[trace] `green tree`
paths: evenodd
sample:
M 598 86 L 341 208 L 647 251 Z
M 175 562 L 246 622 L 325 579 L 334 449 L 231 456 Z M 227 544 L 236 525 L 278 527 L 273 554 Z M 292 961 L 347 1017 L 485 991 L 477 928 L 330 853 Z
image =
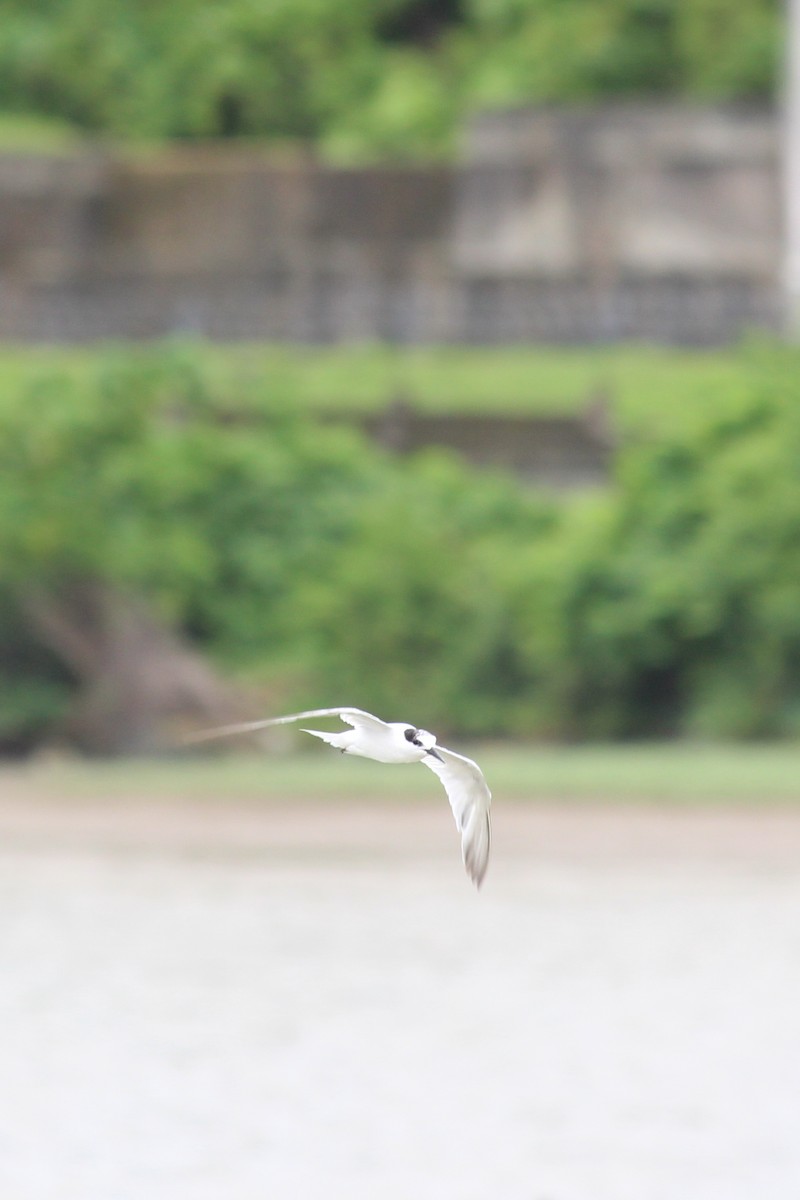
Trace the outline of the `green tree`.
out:
M 700 97 L 704 99 L 767 98 L 774 94 L 780 61 L 783 7 L 779 0 L 430 0 L 250 0 L 176 0 L 168 5 L 139 0 L 0 0 L 0 106 L 12 111 L 49 115 L 91 132 L 138 138 L 261 137 L 308 141 L 343 159 L 448 154 L 466 112 L 487 105 L 577 101 L 645 95 Z

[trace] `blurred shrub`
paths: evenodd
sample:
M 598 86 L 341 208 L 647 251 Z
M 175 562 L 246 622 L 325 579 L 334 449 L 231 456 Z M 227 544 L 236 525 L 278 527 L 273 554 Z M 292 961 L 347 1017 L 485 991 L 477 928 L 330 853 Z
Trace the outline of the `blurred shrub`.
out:
M 774 92 L 782 38 L 783 4 L 772 0 L 352 0 L 345 5 L 333 0 L 174 0 L 169 4 L 112 2 L 97 0 L 0 0 L 0 108 L 63 118 L 86 130 L 135 137 L 253 137 L 313 139 L 335 155 L 353 158 L 446 153 L 463 112 L 478 106 L 580 100 L 609 96 L 671 94 L 720 99 L 766 97 Z
M 0 747 L 6 750 L 23 751 L 33 745 L 62 715 L 69 705 L 72 688 L 68 673 L 37 642 L 30 632 L 24 614 L 4 580 L 0 587 Z
M 397 695 L 414 699 L 414 711 L 463 731 L 575 738 L 630 737 L 683 734 L 738 737 L 789 735 L 800 733 L 800 386 L 796 353 L 766 346 L 746 356 L 736 384 L 688 405 L 676 394 L 671 418 L 660 413 L 655 437 L 644 397 L 609 493 L 545 504 L 513 485 L 466 478 L 459 468 L 436 459 L 399 466 L 390 486 L 360 519 L 307 616 L 320 641 L 319 669 L 332 694 L 341 681 L 380 711 L 393 711 Z
M 459 463 L 437 453 L 394 465 L 356 516 L 350 536 L 325 577 L 308 594 L 309 608 L 299 610 L 301 633 L 314 630 L 318 647 L 317 669 L 324 694 L 360 697 L 356 704 L 386 713 L 410 710 L 418 722 L 479 733 L 502 733 L 520 723 L 515 715 L 530 687 L 521 656 L 512 643 L 507 575 L 513 563 L 527 552 L 556 516 L 553 504 L 528 494 L 513 481 L 470 473 Z
M 625 736 L 680 732 L 718 736 L 752 736 L 797 733 L 800 695 L 800 391 L 796 353 L 772 348 L 756 354 L 736 390 L 709 396 L 701 408 L 683 409 L 677 396 L 672 424 L 655 440 L 635 440 L 620 457 L 616 491 L 599 502 L 581 504 L 570 510 L 530 555 L 522 594 L 531 602 L 515 637 L 530 671 L 541 680 L 541 707 L 557 733 L 576 736 Z
M 661 412 L 654 436 L 645 401 L 608 492 L 565 500 L 543 499 L 512 479 L 476 472 L 443 453 L 393 460 L 349 431 L 311 421 L 294 405 L 281 374 L 240 378 L 202 365 L 189 348 L 106 354 L 82 373 L 34 378 L 18 373 L 0 397 L 0 741 L 31 740 L 70 701 L 70 675 L 41 649 L 26 621 L 26 595 L 99 578 L 144 595 L 221 665 L 293 704 L 351 703 L 459 732 L 576 738 L 689 734 L 721 736 L 796 735 L 800 730 L 800 381 L 796 352 L 767 346 L 745 357 L 737 385 L 708 394 L 702 406 L 676 399 L 669 419 Z
M 460 686 L 491 651 L 492 628 L 498 621 L 498 588 L 480 575 L 484 542 L 499 532 L 500 540 L 521 549 L 542 520 L 543 505 L 509 482 L 474 478 L 464 467 L 443 459 L 415 465 L 396 463 L 346 429 L 315 423 L 292 406 L 281 375 L 254 379 L 201 368 L 190 349 L 102 355 L 92 370 L 39 377 L 17 374 L 0 400 L 0 596 L 8 608 L 0 665 L 16 695 L 31 694 L 14 709 L 47 718 L 53 686 L 64 701 L 63 667 L 43 660 L 33 673 L 15 647 L 32 639 L 25 621 L 26 597 L 41 589 L 56 594 L 85 579 L 100 579 L 147 596 L 163 614 L 234 672 L 308 699 L 397 704 L 397 695 L 424 698 L 424 712 L 443 714 L 452 702 L 455 722 L 486 725 L 480 690 Z M 500 698 L 506 685 L 497 677 L 491 683 Z

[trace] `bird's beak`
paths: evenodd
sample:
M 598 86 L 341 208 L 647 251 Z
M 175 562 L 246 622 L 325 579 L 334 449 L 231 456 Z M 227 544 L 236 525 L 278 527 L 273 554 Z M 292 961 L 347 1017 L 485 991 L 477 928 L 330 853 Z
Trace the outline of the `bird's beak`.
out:
M 439 762 L 444 763 L 444 759 L 442 757 L 437 751 L 436 749 L 432 748 L 427 751 L 427 754 L 437 759 Z

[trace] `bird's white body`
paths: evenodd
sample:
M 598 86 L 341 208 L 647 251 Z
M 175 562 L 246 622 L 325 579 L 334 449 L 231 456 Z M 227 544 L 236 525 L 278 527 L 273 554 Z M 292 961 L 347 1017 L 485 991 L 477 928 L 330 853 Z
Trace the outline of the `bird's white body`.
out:
M 385 723 L 379 725 L 349 729 L 339 733 L 330 733 L 308 729 L 301 730 L 322 740 L 346 754 L 363 757 L 387 764 L 402 764 L 422 762 L 436 745 L 435 737 L 423 730 L 415 730 L 416 738 L 413 742 L 408 740 L 406 733 L 411 726 L 401 722 Z
M 311 718 L 337 716 L 351 728 L 341 732 L 330 732 L 308 729 L 303 730 L 344 753 L 388 764 L 423 763 L 438 775 L 446 791 L 462 841 L 462 854 L 467 873 L 477 886 L 481 884 L 487 868 L 490 848 L 490 815 L 491 793 L 480 769 L 471 759 L 439 746 L 434 735 L 404 722 L 385 722 L 358 708 L 338 707 L 329 709 L 311 710 L 285 716 L 228 726 L 201 734 L 191 740 L 252 732 L 271 726 L 291 723 Z

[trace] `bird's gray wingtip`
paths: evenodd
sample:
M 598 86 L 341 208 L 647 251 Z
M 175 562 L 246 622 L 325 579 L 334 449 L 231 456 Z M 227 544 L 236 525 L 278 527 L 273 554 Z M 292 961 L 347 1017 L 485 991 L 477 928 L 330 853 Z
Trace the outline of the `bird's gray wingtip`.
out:
M 487 814 L 484 827 L 479 835 L 465 840 L 462 844 L 464 866 L 476 889 L 480 889 L 488 870 L 491 846 L 491 825 Z

